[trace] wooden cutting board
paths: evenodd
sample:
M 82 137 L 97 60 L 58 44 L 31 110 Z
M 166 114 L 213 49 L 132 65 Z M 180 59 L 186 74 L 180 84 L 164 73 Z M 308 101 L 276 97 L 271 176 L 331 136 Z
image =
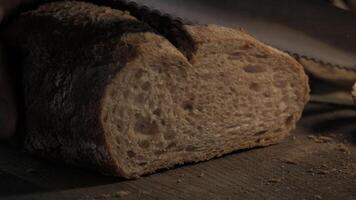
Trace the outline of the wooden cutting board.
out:
M 246 199 L 338 199 L 347 200 L 356 199 L 356 109 L 339 107 L 327 105 L 309 104 L 297 128 L 289 138 L 280 144 L 269 147 L 236 152 L 226 156 L 206 162 L 182 166 L 171 170 L 165 170 L 158 173 L 135 180 L 128 181 L 118 178 L 106 177 L 96 173 L 60 164 L 56 164 L 30 157 L 22 152 L 0 143 L 0 199 L 58 199 L 62 200 L 71 199 L 143 199 L 148 200 L 153 199 Z

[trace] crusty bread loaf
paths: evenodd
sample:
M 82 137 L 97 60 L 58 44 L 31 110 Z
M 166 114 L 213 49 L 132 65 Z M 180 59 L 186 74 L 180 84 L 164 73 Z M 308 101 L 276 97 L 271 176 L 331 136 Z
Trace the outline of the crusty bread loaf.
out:
M 189 59 L 166 39 L 158 34 L 148 26 L 124 12 L 81 2 L 57 2 L 43 5 L 36 10 L 22 14 L 9 30 L 12 39 L 23 38 L 16 46 L 24 55 L 23 70 L 27 120 L 26 148 L 31 152 L 44 157 L 102 171 L 103 173 L 130 178 L 153 172 L 158 169 L 171 167 L 177 164 L 207 160 L 240 149 L 271 145 L 280 142 L 295 126 L 308 99 L 308 87 L 307 78 L 301 66 L 291 57 L 257 41 L 242 31 L 210 25 L 189 25 L 182 27 L 191 38 L 195 48 Z

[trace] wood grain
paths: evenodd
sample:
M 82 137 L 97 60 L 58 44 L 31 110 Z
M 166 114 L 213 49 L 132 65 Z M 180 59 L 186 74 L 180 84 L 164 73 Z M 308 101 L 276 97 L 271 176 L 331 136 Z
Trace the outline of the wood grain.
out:
M 349 200 L 356 199 L 356 125 L 356 111 L 352 109 L 327 105 L 309 104 L 302 119 L 293 135 L 281 144 L 269 147 L 236 152 L 218 159 L 196 164 L 187 165 L 164 171 L 135 180 L 128 181 L 121 179 L 102 176 L 96 173 L 35 159 L 4 145 L 0 145 L 0 194 L 0 199 L 62 199 L 81 199 L 85 200 L 98 199 L 125 199 L 129 200 L 140 199 L 171 199 L 175 200 L 200 199 L 341 199 Z

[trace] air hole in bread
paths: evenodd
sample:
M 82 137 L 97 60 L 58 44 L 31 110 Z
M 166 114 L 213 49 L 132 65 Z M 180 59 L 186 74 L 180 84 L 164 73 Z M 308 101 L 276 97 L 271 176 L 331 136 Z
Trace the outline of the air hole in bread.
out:
M 150 82 L 146 82 L 141 86 L 143 90 L 149 90 L 151 87 L 151 83 Z
M 242 52 L 236 52 L 232 53 L 231 55 L 229 55 L 228 59 L 235 60 L 241 60 L 242 56 Z
M 129 156 L 131 158 L 136 156 L 136 153 L 132 151 L 127 151 L 128 158 Z
M 255 143 L 259 144 L 263 142 L 265 140 L 260 138 L 258 139 L 257 140 L 256 138 Z
M 141 78 L 143 76 L 144 72 L 142 69 L 140 69 L 136 72 L 135 76 L 135 80 L 136 78 L 137 80 Z
M 256 57 L 259 58 L 268 58 L 268 55 L 263 53 L 257 53 L 253 55 Z
M 161 147 L 165 146 L 164 145 L 163 141 L 160 141 L 156 143 L 156 146 L 161 148 Z
M 254 136 L 259 136 L 264 134 L 268 132 L 268 130 L 264 130 L 260 131 L 254 134 Z
M 230 87 L 231 92 L 236 93 L 237 93 L 236 89 L 234 87 Z
M 263 116 L 269 116 L 267 115 L 271 112 L 267 111 L 262 111 L 261 114 Z
M 245 44 L 239 48 L 242 50 L 248 50 L 252 48 L 254 46 L 252 44 L 248 43 L 249 44 Z
M 118 121 L 116 125 L 117 130 L 120 132 L 122 132 L 123 128 L 122 129 L 123 125 L 122 127 L 122 122 L 120 121 Z
M 164 150 L 158 150 L 153 153 L 157 156 L 158 156 L 164 153 Z
M 117 95 L 117 91 L 115 90 L 113 90 L 110 92 L 110 96 L 113 97 Z
M 285 123 L 287 126 L 291 126 L 293 124 L 294 118 L 292 115 L 288 117 L 287 117 L 285 121 Z
M 263 96 L 268 98 L 271 97 L 271 93 L 268 91 L 267 91 L 263 93 Z
M 192 145 L 188 145 L 185 149 L 187 151 L 194 151 L 198 148 Z
M 128 98 L 128 97 L 130 93 L 129 89 L 127 89 L 123 91 L 123 94 L 124 98 Z M 112 92 L 112 94 L 113 94 L 113 93 Z
M 154 110 L 153 113 L 154 115 L 159 116 L 161 115 L 161 109 L 158 108 Z M 163 120 L 162 120 L 163 122 L 165 121 Z M 163 124 L 163 123 L 162 122 L 162 124 Z
M 177 143 L 175 142 L 171 142 L 167 147 L 167 149 L 170 149 L 176 147 Z
M 189 101 L 185 101 L 187 102 L 184 102 L 182 106 L 184 110 L 191 111 L 194 109 L 193 104 L 193 102 Z
M 249 87 L 250 89 L 257 92 L 261 91 L 263 87 L 259 84 L 257 83 L 251 83 Z
M 258 64 L 251 64 L 246 66 L 242 69 L 246 72 L 249 73 L 262 73 L 267 71 L 266 67 L 262 65 Z
M 156 121 L 150 121 L 150 119 L 148 118 L 146 118 L 139 114 L 140 115 L 136 116 L 136 121 L 134 127 L 135 132 L 140 133 L 144 135 L 154 135 L 158 133 L 159 129 L 158 125 L 157 125 Z
M 143 104 L 145 101 L 145 94 L 141 93 L 139 93 L 135 98 L 135 102 L 141 104 Z
M 268 107 L 272 107 L 273 105 L 273 103 L 269 101 L 265 103 L 265 106 Z
M 148 149 L 150 146 L 150 142 L 148 140 L 144 140 L 144 141 L 139 142 L 139 146 L 144 149 Z
M 171 140 L 175 138 L 176 137 L 176 133 L 174 131 L 170 130 L 166 131 L 164 133 L 164 139 L 167 140 Z
M 148 164 L 146 163 L 148 162 L 140 162 L 136 164 L 140 165 L 142 167 Z
M 103 121 L 106 122 L 108 121 L 108 114 L 107 114 L 103 117 Z
M 287 85 L 288 84 L 286 80 L 281 80 L 277 81 L 274 81 L 274 85 L 279 88 L 285 88 Z
M 244 116 L 247 118 L 252 118 L 253 116 L 253 114 L 251 113 L 246 113 Z

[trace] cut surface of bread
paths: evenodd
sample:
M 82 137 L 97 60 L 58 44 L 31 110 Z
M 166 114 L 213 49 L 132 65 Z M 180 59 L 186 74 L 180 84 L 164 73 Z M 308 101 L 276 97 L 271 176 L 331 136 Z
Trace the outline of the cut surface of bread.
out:
M 56 2 L 43 5 L 36 10 L 22 14 L 12 26 L 12 30 L 24 30 L 25 41 L 17 44 L 24 56 L 23 64 L 27 123 L 26 147 L 30 152 L 55 160 L 62 160 L 66 162 L 102 171 L 103 173 L 131 178 L 183 163 L 203 161 L 241 149 L 270 145 L 280 142 L 295 126 L 308 99 L 308 87 L 307 78 L 299 64 L 289 56 L 259 42 L 242 31 L 211 25 L 186 25 L 182 27 L 191 38 L 195 48 L 189 59 L 166 39 L 158 34 L 148 26 L 122 11 L 80 2 Z

